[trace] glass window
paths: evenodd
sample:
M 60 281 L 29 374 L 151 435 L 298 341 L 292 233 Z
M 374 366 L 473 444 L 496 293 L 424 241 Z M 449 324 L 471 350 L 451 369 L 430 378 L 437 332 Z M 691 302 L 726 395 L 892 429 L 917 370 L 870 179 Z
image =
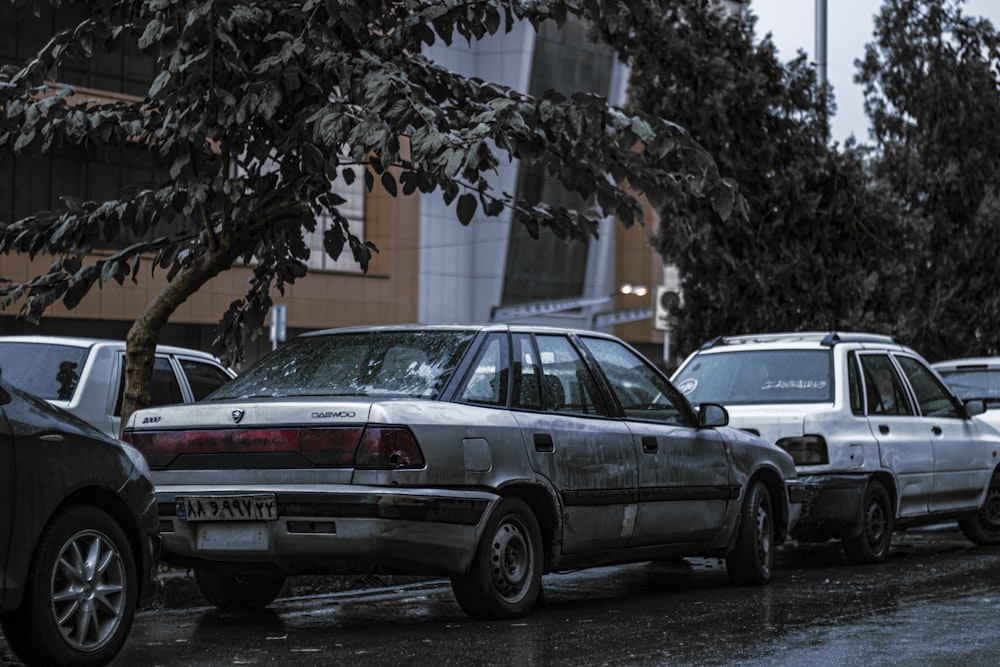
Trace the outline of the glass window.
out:
M 51 400 L 71 400 L 77 388 L 80 376 L 89 353 L 88 348 L 55 344 L 12 342 L 0 343 L 0 377 L 15 387 L 41 398 Z
M 542 372 L 541 391 L 545 410 L 551 412 L 597 415 L 607 415 L 608 412 L 594 380 L 580 354 L 565 336 L 539 335 L 536 340 L 538 346 Z
M 210 399 L 293 396 L 343 396 L 437 398 L 475 337 L 475 331 L 455 329 L 446 331 L 417 330 L 399 331 L 355 331 L 299 337 L 275 351 L 210 395 Z
M 960 397 L 966 400 L 971 398 L 982 399 L 1000 399 L 1000 369 L 991 369 L 983 366 L 971 368 L 960 368 L 956 370 L 939 371 L 946 381 L 949 387 Z
M 857 357 L 856 353 L 852 352 L 848 355 L 847 362 L 848 381 L 850 394 L 850 402 L 852 413 L 860 416 L 864 415 L 864 394 L 861 383 Z
M 736 405 L 833 402 L 832 355 L 829 350 L 757 350 L 699 354 L 674 378 L 674 384 L 693 404 L 710 403 Z
M 915 395 L 922 414 L 931 417 L 962 418 L 963 414 L 959 405 L 931 372 L 919 361 L 912 357 L 897 354 L 895 357 L 909 381 Z
M 915 413 L 906 394 L 904 385 L 887 354 L 859 354 L 864 373 L 865 392 L 867 401 L 867 410 L 869 415 L 911 415 Z
M 168 358 L 163 356 L 156 356 L 153 370 L 151 392 L 151 406 L 176 404 L 184 402 L 180 385 Z M 120 418 L 123 404 L 126 372 L 124 355 L 122 355 L 118 391 L 118 397 L 113 415 Z
M 530 335 L 526 334 L 516 334 L 512 337 L 513 351 L 512 362 L 514 395 L 512 405 L 516 407 L 531 409 L 541 409 L 541 373 L 537 363 L 537 358 Z
M 310 251 L 310 255 L 307 264 L 310 269 L 343 271 L 361 273 L 361 267 L 355 260 L 349 245 L 346 244 L 340 256 L 335 260 L 328 255 L 324 247 L 324 235 L 337 224 L 331 216 L 318 216 L 315 231 L 305 233 L 305 239 Z M 338 207 L 339 213 L 346 219 L 348 228 L 352 234 L 363 240 L 365 239 L 365 188 L 362 168 L 354 169 L 356 177 L 350 185 L 340 178 L 331 183 L 331 191 L 346 201 Z
M 658 372 L 644 359 L 624 345 L 614 340 L 587 337 L 582 339 L 585 345 L 595 359 L 598 366 L 606 378 L 613 394 L 627 417 L 637 419 L 647 419 L 670 423 L 692 426 L 690 413 L 686 407 L 684 397 Z
M 179 361 L 191 390 L 195 401 L 203 399 L 230 379 L 229 375 L 222 369 L 215 365 L 191 359 L 181 359 Z
M 471 373 L 458 395 L 457 400 L 472 403 L 495 406 L 506 406 L 509 369 L 507 361 L 507 353 L 506 336 L 497 334 L 490 337 L 482 349 Z

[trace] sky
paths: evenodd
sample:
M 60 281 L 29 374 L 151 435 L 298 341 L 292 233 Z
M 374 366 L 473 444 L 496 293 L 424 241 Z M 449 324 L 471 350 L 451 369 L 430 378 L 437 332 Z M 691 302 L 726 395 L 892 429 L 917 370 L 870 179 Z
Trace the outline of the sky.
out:
M 865 44 L 873 39 L 873 18 L 881 8 L 882 0 L 827 0 L 827 79 L 833 87 L 837 111 L 831 122 L 832 139 L 841 143 L 852 134 L 861 142 L 868 142 L 868 120 L 864 112 L 862 87 L 852 81 L 857 69 L 854 62 L 863 57 Z M 811 60 L 815 60 L 815 18 L 816 0 L 751 0 L 750 9 L 758 18 L 756 29 L 758 41 L 769 31 L 783 61 L 791 60 L 801 48 Z M 968 0 L 963 7 L 963 14 L 987 17 L 995 26 L 1000 26 L 1000 0 Z

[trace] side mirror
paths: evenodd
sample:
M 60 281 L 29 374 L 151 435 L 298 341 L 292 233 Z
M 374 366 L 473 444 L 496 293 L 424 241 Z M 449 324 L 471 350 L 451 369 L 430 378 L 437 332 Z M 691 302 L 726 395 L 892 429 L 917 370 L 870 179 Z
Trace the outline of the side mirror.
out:
M 970 418 L 985 413 L 987 409 L 986 400 L 984 399 L 970 399 L 964 403 L 964 408 L 966 416 Z
M 728 411 L 722 405 L 710 403 L 704 403 L 699 406 L 698 415 L 699 426 L 705 428 L 720 427 L 728 425 L 729 421 Z

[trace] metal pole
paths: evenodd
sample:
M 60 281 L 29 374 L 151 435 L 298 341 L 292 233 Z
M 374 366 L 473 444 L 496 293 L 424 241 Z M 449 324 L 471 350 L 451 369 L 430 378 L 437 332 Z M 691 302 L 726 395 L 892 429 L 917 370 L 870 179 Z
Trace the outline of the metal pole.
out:
M 827 0 L 816 0 L 815 7 L 815 46 L 816 54 L 815 59 L 817 68 L 818 82 L 822 91 L 826 89 L 827 77 Z

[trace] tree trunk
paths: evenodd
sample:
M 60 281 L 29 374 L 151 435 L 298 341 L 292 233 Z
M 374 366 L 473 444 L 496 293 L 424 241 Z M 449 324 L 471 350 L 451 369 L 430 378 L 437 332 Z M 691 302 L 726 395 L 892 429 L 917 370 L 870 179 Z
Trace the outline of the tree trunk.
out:
M 125 371 L 126 378 L 119 435 L 123 433 L 128 420 L 136 410 L 149 406 L 152 400 L 151 389 L 156 346 L 160 332 L 171 316 L 185 301 L 218 274 L 230 268 L 242 252 L 231 247 L 207 252 L 190 265 L 181 270 L 146 306 L 130 328 L 126 336 Z

